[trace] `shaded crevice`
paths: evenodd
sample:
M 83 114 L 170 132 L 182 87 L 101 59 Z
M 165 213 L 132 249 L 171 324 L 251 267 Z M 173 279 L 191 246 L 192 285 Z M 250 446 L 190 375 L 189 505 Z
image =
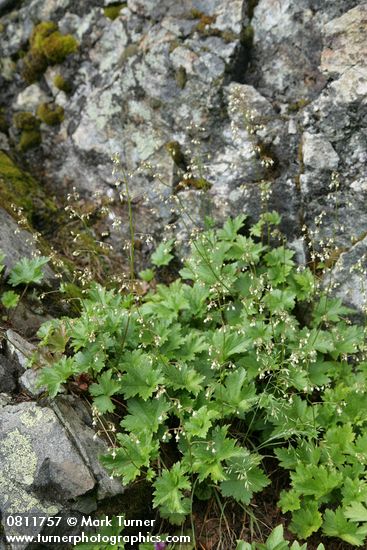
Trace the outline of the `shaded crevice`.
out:
M 254 11 L 260 0 L 245 0 L 243 4 L 242 13 L 243 25 L 240 34 L 239 41 L 239 45 L 236 53 L 236 57 L 231 69 L 231 77 L 232 81 L 245 84 L 247 69 L 251 61 L 254 36 L 254 30 L 251 23 L 254 15 Z

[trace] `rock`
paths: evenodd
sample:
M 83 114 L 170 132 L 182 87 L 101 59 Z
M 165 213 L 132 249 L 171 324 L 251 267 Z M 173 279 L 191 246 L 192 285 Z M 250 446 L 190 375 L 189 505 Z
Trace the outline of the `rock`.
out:
M 367 311 L 367 292 L 366 285 L 367 263 L 367 236 L 353 246 L 346 252 L 341 253 L 335 265 L 325 278 L 324 283 L 325 288 L 331 287 L 335 296 L 342 299 L 346 304 L 357 311 L 363 319 Z
M 195 227 L 201 227 L 207 214 L 219 223 L 228 216 L 246 212 L 251 224 L 265 208 L 278 209 L 282 215 L 282 229 L 299 250 L 300 261 L 308 260 L 311 250 L 301 250 L 301 226 L 305 225 L 317 251 L 326 246 L 349 250 L 367 231 L 364 182 L 366 170 L 366 111 L 367 77 L 365 37 L 366 5 L 358 0 L 259 0 L 255 6 L 243 0 L 233 0 L 229 10 L 227 0 L 129 0 L 114 21 L 102 15 L 103 6 L 111 5 L 110 0 L 87 2 L 24 0 L 15 14 L 3 16 L 4 58 L 11 59 L 27 43 L 35 20 L 57 20 L 62 33 L 72 33 L 81 44 L 77 54 L 69 56 L 61 65 L 49 68 L 39 82 L 26 87 L 17 73 L 3 76 L 7 119 L 16 111 L 33 108 L 47 97 L 65 107 L 65 119 L 60 126 L 41 128 L 44 139 L 39 147 L 24 156 L 31 171 L 39 175 L 49 192 L 64 196 L 74 187 L 89 201 L 99 194 L 112 200 L 106 220 L 108 241 L 123 269 L 126 262 L 124 243 L 129 238 L 128 219 L 120 199 L 122 174 L 113 173 L 112 155 L 118 154 L 134 201 L 134 216 L 141 246 L 136 252 L 137 270 L 144 268 L 149 261 L 151 242 L 158 243 L 163 234 L 178 238 L 180 255 L 184 254 L 185 240 Z M 174 140 L 180 144 L 195 179 L 200 172 L 209 183 L 207 191 L 179 188 L 184 172 L 170 159 L 166 145 Z M 52 81 L 58 73 L 73 84 L 69 94 L 57 90 Z M 12 127 L 6 142 L 13 149 L 16 132 Z M 18 250 L 18 241 L 9 247 Z
M 20 388 L 30 396 L 34 398 L 38 398 L 44 393 L 46 392 L 47 388 L 44 386 L 39 386 L 39 375 L 40 371 L 30 368 L 29 368 L 20 376 L 19 381 Z
M 0 249 L 5 255 L 4 263 L 5 267 L 5 276 L 8 276 L 11 270 L 17 262 L 23 258 L 31 258 L 40 254 L 36 241 L 32 234 L 25 230 L 20 228 L 14 219 L 4 209 L 0 207 Z M 43 280 L 49 284 L 55 281 L 55 275 L 47 264 L 43 269 L 45 275 Z
M 90 412 L 83 403 L 69 396 L 60 397 L 50 404 L 63 426 L 64 425 L 76 447 L 93 474 L 98 483 L 97 495 L 100 500 L 109 497 L 124 493 L 124 488 L 118 479 L 111 479 L 99 462 L 98 457 L 102 454 L 107 452 L 107 446 L 101 438 L 96 438 L 92 423 Z
M 94 487 L 94 483 L 85 467 L 78 468 L 73 461 L 65 460 L 56 462 L 47 457 L 43 461 L 35 476 L 32 486 L 32 488 L 37 494 L 45 496 L 50 499 L 55 500 L 65 499 L 66 500 L 73 499 L 86 493 Z
M 88 493 L 94 488 L 96 481 L 83 459 L 69 438 L 69 434 L 51 409 L 38 407 L 35 403 L 28 402 L 15 405 L 4 405 L 0 410 L 0 508 L 4 529 L 6 535 L 26 532 L 34 535 L 41 531 L 40 526 L 29 529 L 17 527 L 10 528 L 5 521 L 6 514 L 13 513 L 31 515 L 55 515 L 62 509 L 66 511 L 68 506 L 76 510 L 78 506 L 78 498 Z M 81 506 L 85 508 L 86 504 L 82 497 Z M 67 500 L 73 501 L 68 505 Z
M 4 356 L 0 354 L 0 392 L 8 394 L 12 393 L 16 388 L 16 382 L 18 371 L 17 367 L 14 363 L 10 361 Z
M 40 103 L 47 103 L 52 99 L 43 91 L 38 83 L 36 83 L 26 87 L 23 91 L 19 93 L 13 105 L 15 110 L 22 111 L 30 111 L 35 114 L 37 108 Z
M 303 161 L 305 168 L 309 169 L 316 172 L 329 171 L 336 170 L 339 163 L 339 159 L 338 155 L 333 148 L 330 142 L 329 142 L 321 135 L 312 134 L 305 132 L 302 138 L 302 145 Z
M 14 7 L 18 2 L 19 4 L 19 0 L 0 0 L 0 14 L 1 14 L 6 10 L 8 10 Z
M 8 329 L 6 333 L 6 353 L 8 360 L 16 362 L 19 372 L 24 372 L 28 367 L 29 360 L 30 360 L 36 351 L 36 347 L 21 336 L 17 333 L 11 329 Z
M 348 11 L 340 17 L 332 20 L 325 25 L 323 34 L 326 47 L 323 50 L 321 57 L 321 70 L 329 76 L 340 76 L 347 70 L 360 64 L 364 65 L 367 57 L 367 46 L 364 34 L 364 30 L 367 24 L 367 4 L 362 4 Z

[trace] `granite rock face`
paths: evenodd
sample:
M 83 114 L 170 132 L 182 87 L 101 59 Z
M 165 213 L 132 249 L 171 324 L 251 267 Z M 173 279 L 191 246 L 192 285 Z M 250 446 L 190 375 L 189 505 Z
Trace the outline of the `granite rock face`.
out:
M 311 235 L 317 249 L 327 242 L 330 247 L 346 249 L 356 243 L 367 232 L 366 199 L 366 105 L 367 79 L 365 30 L 367 5 L 359 0 L 297 0 L 232 1 L 230 10 L 225 0 L 186 0 L 174 1 L 128 0 L 113 21 L 106 16 L 102 0 L 80 2 L 27 0 L 2 17 L 4 105 L 10 125 L 6 147 L 16 148 L 17 133 L 11 122 L 12 113 L 27 110 L 35 114 L 38 103 L 52 101 L 64 107 L 64 120 L 54 127 L 41 123 L 42 144 L 23 155 L 31 171 L 59 196 L 64 196 L 75 187 L 84 197 L 103 196 L 111 199 L 109 241 L 122 258 L 124 240 L 128 235 L 127 213 L 121 207 L 121 173 L 113 174 L 111 156 L 118 153 L 128 178 L 137 230 L 142 244 L 137 255 L 145 263 L 152 250 L 145 237 L 159 243 L 163 235 L 185 241 L 194 227 L 201 226 L 206 214 L 220 220 L 243 211 L 254 221 L 263 208 L 264 181 L 271 190 L 270 205 L 281 212 L 283 228 L 291 241 L 301 239 L 304 233 Z M 49 66 L 39 81 L 29 85 L 21 78 L 22 59 L 18 60 L 10 73 L 4 60 L 13 60 L 20 49 L 26 50 L 35 23 L 50 19 L 58 22 L 60 32 L 73 34 L 79 42 L 79 51 L 57 66 Z M 169 155 L 169 143 L 177 143 L 184 153 L 191 178 L 182 186 L 183 171 Z M 54 78 L 60 73 L 70 86 L 67 92 L 57 89 Z M 202 176 L 210 183 L 206 190 L 196 188 L 195 181 Z M 303 256 L 310 257 L 306 241 Z
M 61 398 L 49 406 L 40 406 L 33 402 L 14 404 L 5 400 L 0 405 L 0 507 L 5 535 L 18 534 L 36 535 L 43 530 L 41 526 L 29 528 L 9 527 L 6 523 L 7 514 L 42 515 L 51 516 L 56 515 L 65 516 L 77 513 L 91 513 L 96 510 L 98 501 L 105 498 L 122 494 L 124 489 L 117 480 L 110 480 L 107 474 L 98 462 L 98 455 L 106 451 L 106 445 L 100 440 L 93 439 L 94 433 L 87 411 L 82 409 L 82 405 L 69 398 Z M 26 548 L 26 543 L 21 547 Z M 15 548 L 21 548 L 18 544 Z

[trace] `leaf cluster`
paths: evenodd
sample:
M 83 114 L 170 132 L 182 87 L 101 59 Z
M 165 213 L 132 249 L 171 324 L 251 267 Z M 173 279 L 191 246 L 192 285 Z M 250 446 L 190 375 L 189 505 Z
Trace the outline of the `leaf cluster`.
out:
M 269 212 L 253 229 L 249 236 L 241 235 L 244 216 L 228 220 L 222 229 L 208 229 L 196 238 L 178 280 L 169 285 L 159 285 L 137 301 L 133 295 L 123 295 L 94 284 L 82 302 L 80 317 L 53 322 L 42 329 L 43 344 L 56 343 L 54 364 L 43 369 L 41 380 L 54 396 L 68 379 L 87 373 L 92 381 L 90 392 L 99 415 L 119 411 L 115 406 L 122 403 L 126 412 L 122 416 L 115 446 L 102 460 L 107 469 L 128 484 L 143 475 L 153 484 L 155 506 L 173 523 L 181 524 L 190 512 L 194 497 L 208 498 L 215 493 L 221 498 L 232 498 L 243 506 L 249 505 L 254 493 L 262 491 L 271 481 L 264 468 L 263 455 L 274 448 L 280 467 L 291 471 L 291 488 L 282 494 L 280 506 L 292 514 L 291 529 L 303 539 L 321 528 L 327 536 L 337 537 L 360 546 L 366 535 L 367 493 L 365 487 L 367 455 L 367 389 L 365 383 L 366 365 L 360 358 L 366 346 L 363 328 L 348 324 L 346 316 L 349 312 L 339 301 L 318 290 L 318 282 L 308 267 L 298 267 L 293 260 L 294 253 L 280 241 L 271 246 L 261 238 L 263 228 L 280 222 L 279 216 Z M 153 264 L 163 266 L 170 262 L 172 242 L 167 242 L 153 255 Z M 300 308 L 309 310 L 308 321 L 301 321 L 297 312 Z

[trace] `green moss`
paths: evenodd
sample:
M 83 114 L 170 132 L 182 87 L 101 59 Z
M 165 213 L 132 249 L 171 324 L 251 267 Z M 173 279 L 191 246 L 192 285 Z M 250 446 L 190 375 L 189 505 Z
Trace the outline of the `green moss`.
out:
M 41 121 L 51 126 L 57 125 L 61 123 L 64 119 L 64 111 L 63 107 L 53 103 L 43 103 L 38 106 L 37 111 L 37 115 Z
M 30 50 L 23 58 L 23 64 L 22 75 L 25 81 L 29 84 L 31 84 L 39 80 L 46 70 L 48 65 L 47 59 L 42 53 L 35 51 Z
M 40 205 L 46 201 L 54 211 L 56 207 L 51 206 L 51 201 L 47 199 L 41 188 L 34 178 L 27 173 L 18 168 L 11 158 L 3 152 L 0 151 L 0 204 L 12 214 L 11 205 L 12 203 L 23 209 L 29 219 L 32 215 L 36 204 Z
M 186 85 L 187 80 L 187 76 L 186 69 L 182 66 L 180 66 L 176 71 L 175 77 L 177 85 L 180 89 L 184 89 Z
M 239 35 L 233 32 L 234 31 L 230 31 L 226 30 L 228 31 L 222 31 L 221 34 L 221 38 L 227 43 L 235 42 L 235 41 L 239 39 Z
M 190 12 L 188 18 L 191 19 L 200 19 L 204 14 L 203 12 L 195 8 L 193 8 Z
M 180 191 L 188 189 L 193 189 L 207 191 L 212 187 L 212 185 L 209 181 L 204 178 L 197 178 L 191 177 L 193 178 L 188 178 L 181 180 L 181 182 L 177 185 L 176 190 Z
M 243 46 L 247 49 L 251 49 L 253 45 L 254 35 L 254 30 L 252 26 L 248 25 L 242 29 L 240 36 L 240 41 Z
M 210 15 L 202 14 L 198 23 L 196 26 L 196 30 L 200 33 L 206 34 L 208 31 L 210 26 L 214 24 L 216 20 L 216 16 L 215 15 L 211 16 Z
M 35 49 L 42 50 L 42 44 L 43 40 L 58 30 L 58 25 L 51 21 L 43 21 L 34 27 L 29 41 L 30 43 L 30 48 Z
M 301 98 L 301 99 L 292 103 L 288 104 L 288 108 L 287 109 L 289 113 L 292 113 L 297 112 L 306 106 L 310 103 L 310 100 L 303 98 Z
M 78 47 L 78 43 L 72 35 L 63 35 L 59 32 L 57 24 L 49 21 L 45 21 L 40 23 L 34 28 L 29 41 L 29 49 L 23 60 L 23 69 L 22 74 L 24 79 L 29 83 L 37 81 L 47 69 L 48 65 L 52 65 L 62 63 L 69 54 L 75 53 Z
M 54 84 L 56 88 L 66 93 L 70 93 L 71 91 L 71 84 L 63 78 L 63 76 L 59 74 L 58 74 L 54 77 L 53 81 L 53 85 Z
M 15 127 L 21 130 L 33 130 L 39 128 L 40 122 L 31 112 L 18 112 L 14 114 L 13 119 L 13 123 Z
M 30 149 L 36 147 L 41 144 L 42 139 L 40 131 L 36 129 L 31 130 L 24 130 L 22 131 L 18 145 L 18 149 L 22 152 L 25 152 Z
M 75 38 L 71 35 L 62 35 L 58 30 L 43 40 L 42 49 L 46 57 L 50 64 L 58 64 L 63 62 L 67 56 L 71 54 L 76 52 L 78 48 L 78 43 Z
M 125 3 L 116 3 L 105 7 L 103 11 L 104 15 L 108 18 L 112 20 L 114 20 L 119 16 L 121 9 L 127 6 L 127 4 Z

